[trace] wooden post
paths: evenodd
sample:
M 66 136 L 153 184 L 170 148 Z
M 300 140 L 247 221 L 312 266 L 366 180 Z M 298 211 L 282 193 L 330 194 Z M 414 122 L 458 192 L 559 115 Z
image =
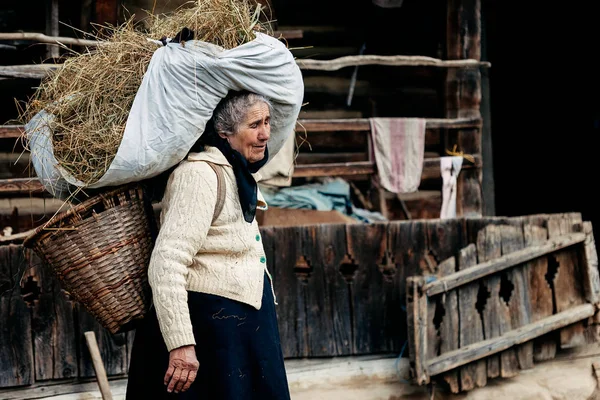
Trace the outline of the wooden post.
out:
M 447 5 L 446 58 L 450 60 L 468 59 L 481 60 L 481 0 L 450 0 Z M 448 68 L 445 86 L 445 116 L 453 118 L 464 117 L 481 118 L 480 108 L 481 98 L 481 74 L 477 66 L 473 68 Z M 480 166 L 471 170 L 461 170 L 457 183 L 457 216 L 483 216 L 482 191 L 482 168 Z M 473 130 L 459 130 L 447 133 L 445 143 L 451 150 L 455 143 L 459 151 L 481 157 L 482 151 L 481 139 L 482 133 L 480 127 L 474 134 Z
M 85 334 L 86 342 L 88 346 L 93 363 L 94 368 L 98 382 L 99 387 L 103 400 L 112 400 L 112 395 L 103 362 L 100 353 L 96 339 L 94 331 L 86 331 Z
M 59 36 L 59 4 L 58 0 L 46 0 L 46 34 L 53 37 Z M 55 59 L 59 57 L 59 48 L 57 44 L 48 44 L 47 47 L 47 57 Z

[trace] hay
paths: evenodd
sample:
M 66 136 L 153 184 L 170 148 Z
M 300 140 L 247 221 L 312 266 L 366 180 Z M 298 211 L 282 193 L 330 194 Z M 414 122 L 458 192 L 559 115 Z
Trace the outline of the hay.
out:
M 170 14 L 150 15 L 140 23 L 134 24 L 132 19 L 117 27 L 102 26 L 99 32 L 109 32 L 100 45 L 93 49 L 67 57 L 62 68 L 46 77 L 20 113 L 21 123 L 25 123 L 43 109 L 56 117 L 50 127 L 52 134 L 53 153 L 60 166 L 86 185 L 94 183 L 106 172 L 115 156 L 122 138 L 129 111 L 150 60 L 158 45 L 148 40 L 174 36 L 185 27 L 195 31 L 195 39 L 212 43 L 229 49 L 253 40 L 256 29 L 270 34 L 268 25 L 259 22 L 261 7 L 247 0 L 199 0 Z

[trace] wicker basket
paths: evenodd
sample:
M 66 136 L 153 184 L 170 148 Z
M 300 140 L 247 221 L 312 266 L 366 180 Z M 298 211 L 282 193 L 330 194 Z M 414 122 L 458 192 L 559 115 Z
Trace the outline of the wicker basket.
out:
M 126 185 L 95 196 L 65 212 L 54 217 L 25 240 L 24 246 L 31 248 L 51 267 L 73 299 L 81 304 L 109 331 L 114 334 L 127 331 L 135 327 L 135 322 L 144 316 L 150 304 L 150 290 L 147 279 L 147 270 L 156 232 L 156 223 L 151 205 L 145 199 L 142 187 L 138 185 Z

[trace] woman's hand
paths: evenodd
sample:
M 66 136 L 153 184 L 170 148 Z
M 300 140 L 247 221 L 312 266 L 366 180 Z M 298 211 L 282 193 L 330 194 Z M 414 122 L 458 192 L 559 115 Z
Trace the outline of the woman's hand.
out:
M 175 391 L 175 393 L 184 392 L 189 389 L 190 385 L 194 382 L 199 368 L 199 362 L 196 356 L 194 345 L 187 345 L 171 350 L 169 356 L 169 365 L 164 378 L 164 384 L 167 385 L 167 390 L 169 393 Z

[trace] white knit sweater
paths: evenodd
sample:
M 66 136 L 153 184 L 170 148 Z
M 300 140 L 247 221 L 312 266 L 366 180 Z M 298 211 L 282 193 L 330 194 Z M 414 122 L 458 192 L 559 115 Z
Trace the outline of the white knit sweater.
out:
M 247 223 L 244 219 L 238 195 L 236 180 L 231 166 L 221 152 L 213 147 L 207 147 L 205 151 L 191 154 L 174 171 L 169 178 L 162 204 L 161 225 L 149 266 L 148 275 L 160 328 L 168 350 L 187 345 L 196 344 L 191 323 L 187 301 L 187 290 L 212 294 L 239 301 L 260 309 L 266 268 L 266 258 L 257 222 Z M 226 198 L 221 212 L 213 225 L 211 225 L 217 198 L 217 176 L 207 163 L 201 161 L 210 161 L 223 167 Z M 259 191 L 259 206 L 266 207 Z

